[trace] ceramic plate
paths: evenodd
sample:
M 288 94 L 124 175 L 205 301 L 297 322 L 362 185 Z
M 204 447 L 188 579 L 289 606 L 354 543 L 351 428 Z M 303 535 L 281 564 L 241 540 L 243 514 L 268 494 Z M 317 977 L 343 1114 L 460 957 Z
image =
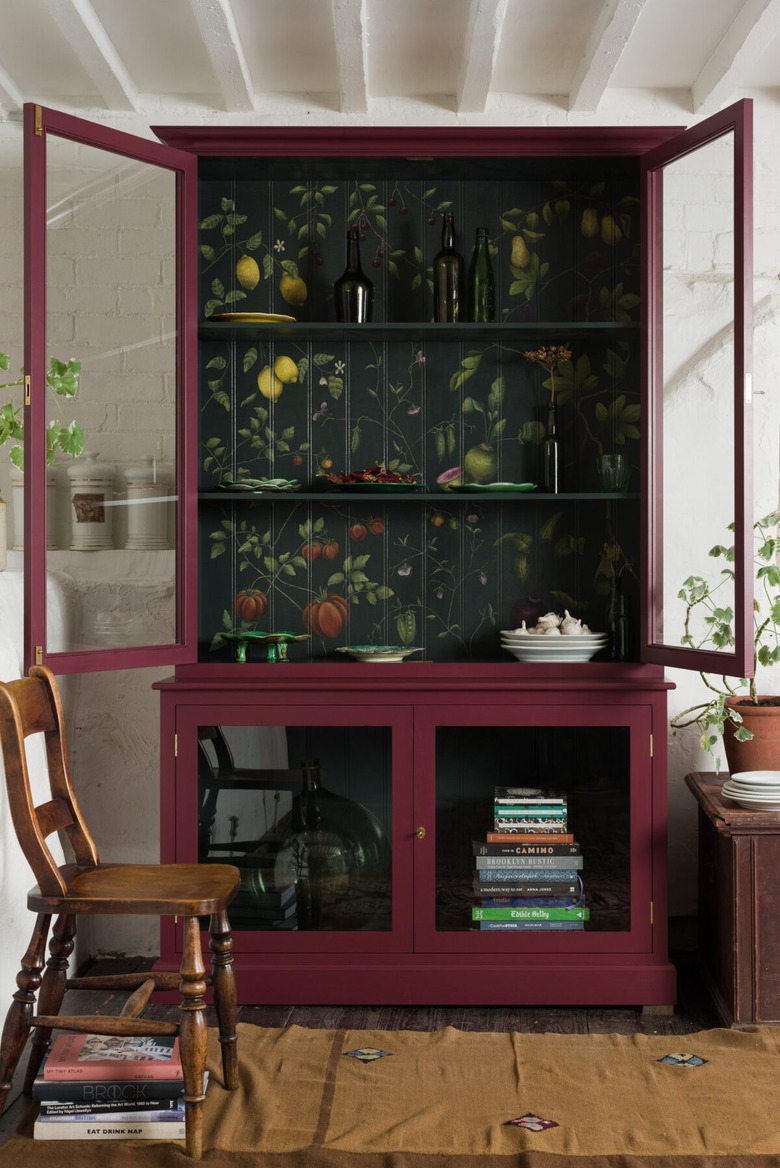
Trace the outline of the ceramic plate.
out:
M 733 794 L 729 794 L 724 791 L 725 797 L 746 809 L 760 811 L 768 811 L 780 813 L 780 797 L 774 800 L 764 797 L 759 796 L 754 798 L 746 796 Z
M 552 662 L 558 663 L 577 662 L 587 662 L 600 650 L 600 646 L 583 647 L 576 648 L 562 645 L 562 652 L 551 652 L 531 646 L 527 647 L 504 645 L 505 650 L 515 656 L 518 661 L 529 663 Z
M 413 653 L 423 651 L 419 648 L 396 646 L 366 646 L 340 646 L 337 651 L 348 655 L 359 661 L 371 663 L 399 663 L 407 656 Z
M 447 487 L 449 491 L 468 493 L 498 493 L 502 492 L 517 493 L 523 493 L 535 490 L 538 484 L 532 483 L 495 482 L 486 484 L 470 483 Z
M 768 792 L 780 792 L 780 781 L 760 783 L 741 782 L 733 779 L 724 780 L 724 786 L 730 789 L 760 796 Z
M 227 491 L 253 493 L 260 492 L 287 492 L 300 490 L 301 483 L 297 480 L 273 479 L 264 481 L 251 479 L 241 480 L 224 479 L 218 485 L 218 489 Z
M 294 317 L 282 314 L 242 312 L 227 312 L 225 313 L 216 313 L 207 318 L 209 322 L 242 323 L 297 323 Z
M 756 798 L 760 799 L 773 798 L 780 794 L 780 785 L 766 786 L 759 788 L 749 787 L 726 780 L 723 785 L 723 791 L 730 792 L 752 799 Z
M 759 785 L 772 784 L 780 786 L 780 771 L 774 770 L 760 770 L 756 771 L 740 772 L 735 773 L 730 776 L 730 781 L 746 783 L 752 785 Z
M 404 493 L 421 489 L 425 485 L 421 483 L 395 482 L 356 482 L 346 483 L 334 484 L 338 489 L 358 493 L 378 492 L 383 493 Z

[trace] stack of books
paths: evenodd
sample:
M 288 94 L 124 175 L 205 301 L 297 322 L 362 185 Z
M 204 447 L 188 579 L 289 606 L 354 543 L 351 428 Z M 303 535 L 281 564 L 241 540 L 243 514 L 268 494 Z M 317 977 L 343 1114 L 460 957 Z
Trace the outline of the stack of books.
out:
M 520 787 L 496 787 L 495 791 L 493 831 L 487 833 L 485 842 L 473 841 L 475 860 L 474 893 L 477 903 L 472 909 L 472 919 L 483 931 L 583 930 L 590 911 L 585 905 L 581 873 L 583 862 L 580 846 L 569 831 L 566 795 L 557 791 Z
M 46 1140 L 137 1139 L 177 1140 L 185 1138 L 184 1089 L 178 1037 L 118 1037 L 64 1032 L 56 1038 L 33 1085 L 32 1095 L 40 1104 L 40 1113 L 34 1124 L 34 1138 Z

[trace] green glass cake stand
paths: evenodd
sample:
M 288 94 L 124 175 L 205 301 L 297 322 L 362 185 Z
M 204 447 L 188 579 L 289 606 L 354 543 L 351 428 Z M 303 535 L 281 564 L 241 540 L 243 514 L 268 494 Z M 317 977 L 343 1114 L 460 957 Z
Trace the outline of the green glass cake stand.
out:
M 287 631 L 270 633 L 254 630 L 234 630 L 222 633 L 223 640 L 235 643 L 235 660 L 240 663 L 245 663 L 247 659 L 247 649 L 250 644 L 257 644 L 266 647 L 266 663 L 285 662 L 289 660 L 287 651 L 289 643 L 310 640 L 309 634 L 297 634 Z

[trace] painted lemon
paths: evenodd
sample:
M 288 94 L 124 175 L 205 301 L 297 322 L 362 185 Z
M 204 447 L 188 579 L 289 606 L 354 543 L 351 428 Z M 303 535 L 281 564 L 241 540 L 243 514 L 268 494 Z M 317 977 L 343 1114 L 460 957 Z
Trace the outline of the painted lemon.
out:
M 257 382 L 260 392 L 264 397 L 273 401 L 277 401 L 283 389 L 283 384 L 267 364 L 261 371 L 257 378 Z
M 305 281 L 299 276 L 292 276 L 289 272 L 284 272 L 280 280 L 279 287 L 280 293 L 285 302 L 291 305 L 300 306 L 304 304 L 307 298 L 308 291 Z
M 236 276 L 239 283 L 242 287 L 250 291 L 255 289 L 259 283 L 261 276 L 259 267 L 255 259 L 248 255 L 243 255 L 238 261 L 236 267 Z
M 289 356 L 283 355 L 276 358 L 274 364 L 274 374 L 277 379 L 284 384 L 288 384 L 292 382 L 297 382 L 299 373 L 297 364 Z
M 587 238 L 593 238 L 599 233 L 599 221 L 597 212 L 595 208 L 585 208 L 583 211 L 580 228 L 581 234 Z
M 601 238 L 604 243 L 608 245 L 613 245 L 618 243 L 622 237 L 622 232 L 612 216 L 607 215 L 602 218 L 601 233 Z
M 517 234 L 512 238 L 511 255 L 510 261 L 511 265 L 522 269 L 526 268 L 530 262 L 531 256 L 525 240 L 522 235 Z

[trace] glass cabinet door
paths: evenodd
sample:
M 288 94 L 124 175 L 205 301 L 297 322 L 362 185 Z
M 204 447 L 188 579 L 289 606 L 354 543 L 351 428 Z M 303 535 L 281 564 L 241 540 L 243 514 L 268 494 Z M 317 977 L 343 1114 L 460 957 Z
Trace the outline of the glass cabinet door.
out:
M 187 576 L 185 504 L 189 461 L 184 386 L 195 323 L 194 261 L 187 251 L 196 221 L 196 159 L 190 155 L 34 106 L 26 109 L 25 164 L 26 214 L 26 371 L 28 378 L 24 479 L 26 518 L 24 540 L 29 589 L 26 642 L 27 663 L 44 660 L 58 672 L 169 663 L 187 660 L 188 629 L 196 608 L 182 582 Z M 54 479 L 54 492 L 46 492 L 47 475 Z
M 649 948 L 651 884 L 650 714 L 640 707 L 453 709 L 432 713 L 420 735 L 421 765 L 435 769 L 435 793 L 428 807 L 421 791 L 418 815 L 426 836 L 417 842 L 416 867 L 428 875 L 417 883 L 417 949 L 481 950 L 503 945 L 626 951 Z
M 643 156 L 644 202 L 644 315 L 647 365 L 644 493 L 647 541 L 643 659 L 659 664 L 739 676 L 752 676 L 753 558 L 751 447 L 752 381 L 752 103 L 745 100 L 704 121 Z M 689 577 L 700 577 L 717 586 L 716 602 L 720 611 L 733 613 L 734 643 L 717 651 L 700 647 L 709 629 L 703 618 L 686 620 L 686 605 L 679 595 Z M 712 561 L 710 549 L 734 546 L 733 560 Z
M 177 858 L 207 863 L 231 863 L 239 868 L 243 882 L 229 914 L 239 946 L 264 949 L 394 949 L 411 931 L 410 912 L 402 909 L 412 875 L 403 855 L 411 835 L 398 827 L 410 815 L 411 767 L 404 761 L 411 733 L 397 734 L 407 717 L 405 710 L 389 713 L 303 709 L 261 712 L 247 707 L 215 709 L 211 707 L 184 711 L 178 718 L 177 798 L 179 804 Z

